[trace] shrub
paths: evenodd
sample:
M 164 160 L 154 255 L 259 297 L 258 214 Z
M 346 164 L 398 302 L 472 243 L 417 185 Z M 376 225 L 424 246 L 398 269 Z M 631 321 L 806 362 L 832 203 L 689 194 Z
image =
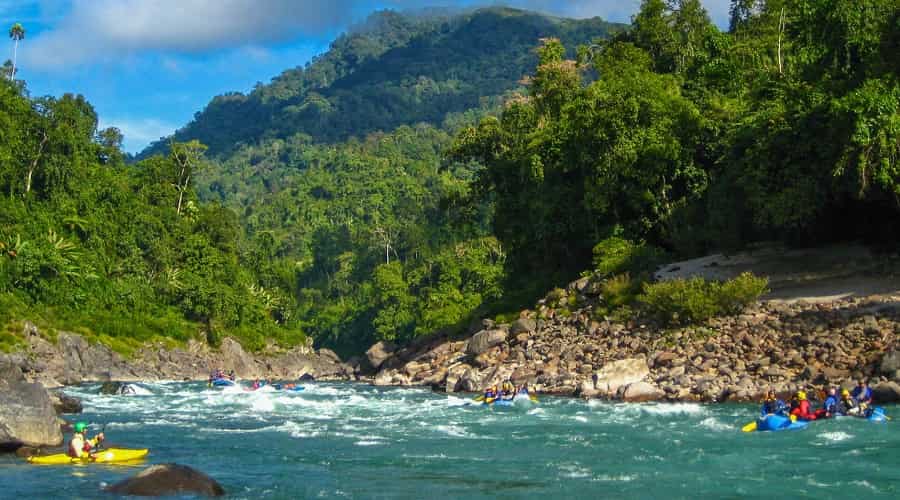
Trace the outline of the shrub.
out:
M 748 305 L 756 300 L 762 295 L 768 292 L 768 279 L 763 277 L 758 277 L 748 272 L 746 272 L 733 279 L 720 284 L 717 295 L 719 303 L 723 313 L 728 314 L 735 314 L 739 312 Z
M 613 276 L 606 280 L 601 286 L 601 293 L 604 299 L 604 303 L 609 311 L 631 304 L 636 299 L 637 286 L 631 279 L 630 274 L 626 273 Z
M 648 245 L 642 242 L 636 243 L 618 236 L 613 236 L 600 241 L 593 249 L 593 262 L 596 272 L 604 277 L 627 273 L 635 276 L 652 272 L 658 266 L 664 262 L 666 255 L 661 249 Z
M 720 314 L 733 314 L 757 299 L 767 290 L 768 280 L 745 272 L 736 278 L 725 282 L 709 281 L 699 277 L 688 279 L 679 279 L 644 285 L 643 292 L 639 299 L 650 312 L 669 324 L 687 324 L 700 322 Z

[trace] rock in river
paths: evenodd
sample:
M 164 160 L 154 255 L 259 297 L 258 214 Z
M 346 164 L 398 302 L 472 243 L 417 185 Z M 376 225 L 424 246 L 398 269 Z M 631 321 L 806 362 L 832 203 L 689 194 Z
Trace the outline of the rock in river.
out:
M 187 494 L 193 495 L 220 496 L 226 493 L 218 482 L 205 474 L 187 466 L 171 463 L 152 466 L 136 475 L 106 488 L 107 492 L 123 495 L 136 496 L 181 496 Z
M 63 439 L 56 413 L 47 390 L 40 383 L 28 383 L 19 368 L 11 363 L 6 357 L 0 356 L 0 450 L 14 450 L 22 445 L 40 446 L 44 445 L 55 446 L 61 444 Z

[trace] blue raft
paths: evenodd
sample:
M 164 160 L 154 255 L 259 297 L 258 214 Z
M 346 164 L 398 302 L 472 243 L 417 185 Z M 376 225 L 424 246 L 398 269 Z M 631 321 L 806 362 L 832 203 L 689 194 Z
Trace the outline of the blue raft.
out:
M 757 419 L 757 431 L 771 431 L 794 430 L 805 429 L 810 422 L 801 420 L 794 422 L 788 417 L 776 414 L 771 414 Z
M 234 386 L 235 382 L 229 379 L 222 378 L 218 378 L 211 381 L 210 385 L 216 387 L 223 387 Z

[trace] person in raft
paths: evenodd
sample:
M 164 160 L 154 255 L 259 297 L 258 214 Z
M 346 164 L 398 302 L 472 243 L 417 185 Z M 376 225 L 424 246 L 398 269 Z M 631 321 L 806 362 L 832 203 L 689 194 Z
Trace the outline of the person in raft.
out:
M 765 418 L 769 415 L 776 414 L 784 416 L 788 413 L 788 408 L 785 403 L 777 398 L 776 392 L 772 389 L 769 389 L 766 394 L 761 409 L 761 417 Z
M 500 396 L 499 395 L 496 386 L 493 386 L 486 388 L 483 397 L 484 400 L 487 401 L 495 399 Z
M 851 396 L 858 402 L 860 406 L 864 408 L 872 403 L 873 396 L 871 388 L 869 388 L 865 380 L 860 379 L 858 383 L 857 387 L 852 391 Z
M 68 455 L 73 458 L 89 458 L 91 451 L 97 447 L 105 438 L 104 433 L 100 432 L 92 439 L 87 439 L 87 424 L 83 422 L 77 422 L 74 426 L 74 433 L 72 438 L 69 443 L 68 451 Z
M 824 418 L 830 418 L 840 414 L 840 400 L 837 394 L 837 389 L 834 387 L 830 387 L 827 391 L 827 396 L 824 401 L 822 409 L 820 411 L 824 413 Z
M 791 415 L 795 415 L 800 420 L 816 420 L 818 417 L 817 413 L 812 411 L 810 402 L 808 401 L 806 392 L 801 390 L 796 393 L 797 406 L 791 410 Z
M 839 414 L 851 416 L 860 416 L 860 408 L 857 402 L 851 395 L 850 391 L 844 388 L 841 393 L 841 397 L 839 403 Z
M 500 395 L 505 399 L 513 399 L 515 392 L 515 387 L 509 379 L 508 379 L 502 383 Z

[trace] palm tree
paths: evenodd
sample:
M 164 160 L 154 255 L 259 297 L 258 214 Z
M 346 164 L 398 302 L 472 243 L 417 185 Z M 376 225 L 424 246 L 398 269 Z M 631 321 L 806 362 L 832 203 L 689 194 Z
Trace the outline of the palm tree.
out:
M 9 76 L 10 80 L 14 79 L 16 70 L 15 69 L 16 64 L 17 46 L 19 41 L 25 38 L 25 31 L 20 23 L 16 23 L 11 26 L 9 33 L 9 37 L 14 41 L 14 53 L 12 69 Z

